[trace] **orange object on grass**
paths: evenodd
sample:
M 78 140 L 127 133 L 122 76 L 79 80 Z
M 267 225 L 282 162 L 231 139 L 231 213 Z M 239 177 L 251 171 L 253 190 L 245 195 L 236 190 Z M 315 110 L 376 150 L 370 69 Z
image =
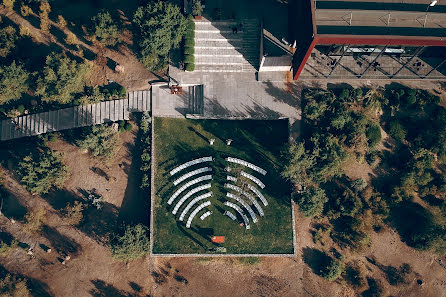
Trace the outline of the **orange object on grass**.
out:
M 214 243 L 224 243 L 225 241 L 225 236 L 213 236 L 212 238 L 211 236 L 211 241 Z

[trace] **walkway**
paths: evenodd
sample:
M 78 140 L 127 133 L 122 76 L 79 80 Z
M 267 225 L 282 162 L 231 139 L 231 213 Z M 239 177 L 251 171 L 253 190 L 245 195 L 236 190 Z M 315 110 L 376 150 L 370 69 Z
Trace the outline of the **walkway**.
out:
M 134 91 L 129 93 L 127 98 L 123 99 L 106 101 L 82 106 L 78 106 L 52 111 L 22 116 L 11 119 L 2 120 L 0 123 L 0 140 L 2 141 L 24 137 L 31 136 L 57 131 L 111 122 L 123 120 L 129 120 L 129 116 L 130 112 L 135 112 L 150 111 L 151 107 L 150 96 L 150 91 Z

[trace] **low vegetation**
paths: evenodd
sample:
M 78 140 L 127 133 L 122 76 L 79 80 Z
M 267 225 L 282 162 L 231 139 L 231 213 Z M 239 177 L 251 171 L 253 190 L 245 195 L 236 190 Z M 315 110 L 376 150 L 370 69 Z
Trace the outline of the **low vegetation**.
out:
M 0 296 L 3 297 L 28 297 L 32 296 L 32 295 L 27 285 L 26 280 L 23 279 L 18 277 L 13 276 L 9 274 L 7 274 L 3 276 L 0 276 Z
M 140 129 L 142 134 L 141 141 L 142 150 L 141 159 L 141 167 L 140 169 L 142 174 L 141 185 L 142 189 L 148 192 L 150 188 L 151 184 L 151 178 L 150 180 L 151 172 L 151 154 L 152 132 L 151 128 L 152 124 L 152 119 L 148 113 L 144 113 L 141 119 Z
M 94 31 L 94 35 L 99 42 L 107 46 L 115 46 L 119 41 L 119 31 L 117 23 L 112 17 L 110 13 L 105 11 L 102 11 L 92 18 L 93 25 Z
M 119 135 L 117 131 L 107 124 L 97 125 L 87 128 L 86 127 L 86 131 L 81 139 L 76 142 L 80 149 L 88 150 L 91 156 L 105 160 L 109 160 L 114 156 L 117 151 L 119 140 Z
M 58 189 L 62 188 L 69 175 L 69 168 L 62 163 L 62 155 L 49 149 L 44 148 L 23 158 L 23 161 L 20 162 L 18 166 L 18 173 L 21 182 L 25 187 L 29 191 L 33 194 L 39 194 L 39 195 L 48 193 L 53 188 Z
M 195 23 L 192 16 L 190 15 L 187 19 L 187 23 L 186 32 L 184 36 L 183 43 L 183 52 L 184 56 L 183 60 L 185 65 L 185 70 L 190 71 L 194 71 L 195 67 L 195 62 L 194 58 L 195 48 L 194 49 L 195 43 Z
M 134 226 L 126 226 L 122 235 L 118 233 L 111 236 L 110 243 L 110 249 L 113 257 L 118 260 L 123 261 L 134 260 L 139 258 L 149 253 L 150 249 L 150 245 L 148 235 L 148 229 L 143 225 L 139 224 Z

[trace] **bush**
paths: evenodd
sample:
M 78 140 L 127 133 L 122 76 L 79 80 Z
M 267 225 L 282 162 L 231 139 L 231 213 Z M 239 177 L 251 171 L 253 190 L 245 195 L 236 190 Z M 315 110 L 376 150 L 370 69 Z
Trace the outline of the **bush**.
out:
M 103 125 L 96 125 L 92 127 L 88 130 L 87 134 L 85 134 L 83 139 L 77 141 L 77 145 L 82 149 L 87 149 L 92 156 L 105 160 L 109 160 L 115 155 L 119 142 L 119 136 L 117 132 L 111 127 L 105 124 Z
M 23 231 L 29 234 L 37 234 L 41 232 L 43 228 L 43 226 L 46 221 L 46 211 L 42 208 L 41 208 L 36 211 L 33 211 L 25 215 L 25 222 L 23 225 Z
M 14 6 L 15 0 L 3 0 L 2 2 L 6 9 L 11 10 L 13 10 Z
M 58 15 L 58 20 L 57 22 L 59 26 L 63 29 L 67 26 L 67 22 L 66 21 L 62 15 Z
M 124 126 L 125 131 L 131 131 L 133 129 L 133 125 L 129 122 L 126 122 Z
M 187 71 L 191 72 L 195 70 L 195 64 L 186 64 L 185 69 Z
M 195 44 L 195 43 L 194 39 L 185 39 L 184 45 L 185 49 L 186 47 L 190 47 L 194 48 Z
M 321 268 L 320 275 L 330 281 L 336 280 L 341 274 L 344 270 L 344 267 L 343 263 L 337 260 L 330 257 L 330 259 L 327 264 L 327 265 Z
M 22 105 L 20 105 L 17 107 L 17 111 L 21 114 L 24 113 L 25 109 L 24 105 L 20 104 Z
M 126 226 L 125 230 L 123 235 L 117 234 L 112 234 L 110 242 L 110 249 L 113 257 L 118 260 L 122 261 L 133 260 L 137 259 L 149 253 L 150 249 L 150 246 L 147 227 L 139 224 L 135 226 Z
M 0 57 L 5 57 L 14 49 L 15 45 L 15 41 L 17 40 L 16 29 L 15 29 L 11 26 L 6 26 L 8 27 L 0 28 Z
M 402 141 L 406 137 L 407 133 L 407 131 L 405 127 L 397 120 L 394 120 L 390 122 L 389 133 L 394 139 L 398 141 Z
M 22 4 L 20 11 L 23 17 L 24 15 L 25 17 L 30 15 L 32 13 L 32 9 L 29 6 Z
M 15 100 L 20 99 L 21 95 L 27 91 L 29 87 L 29 83 L 30 75 L 22 65 L 16 64 L 14 60 L 9 66 L 0 66 L 0 104 L 4 104 L 11 100 Z
M 201 4 L 201 0 L 194 0 L 192 6 L 192 14 L 195 16 L 201 16 L 202 14 L 203 8 Z
M 26 281 L 20 278 L 9 275 L 11 274 L 7 274 L 5 275 L 0 277 L 0 296 L 5 297 L 29 297 L 33 296 L 27 286 Z
M 313 187 L 309 187 L 304 193 L 300 195 L 299 199 L 297 201 L 299 208 L 303 213 L 306 217 L 311 217 L 322 214 L 323 209 L 324 205 L 328 200 L 324 190 L 319 188 Z
M 187 55 L 194 55 L 194 47 L 185 47 L 184 50 L 184 54 Z
M 83 213 L 84 205 L 80 202 L 75 200 L 74 204 L 67 204 L 63 211 L 64 216 L 64 220 L 67 224 L 75 226 L 79 225 L 82 222 L 83 218 Z
M 348 101 L 350 96 L 350 90 L 348 89 L 342 89 L 341 94 L 340 92 L 339 99 L 342 101 Z
M 56 142 L 57 140 L 58 139 L 56 134 L 55 133 L 51 133 L 49 134 L 48 135 L 48 141 L 51 142 Z
M 109 46 L 114 46 L 118 43 L 119 39 L 119 31 L 118 27 L 116 23 L 109 12 L 101 12 L 92 18 L 94 29 L 94 33 L 98 41 L 103 44 Z
M 57 153 L 50 150 L 44 150 L 46 151 L 40 152 L 36 155 L 31 154 L 23 158 L 18 167 L 18 173 L 21 179 L 21 183 L 25 186 L 25 188 L 33 194 L 46 194 L 54 187 L 59 189 L 62 188 L 66 180 L 69 176 L 69 170 L 67 166 L 63 165 L 62 161 L 62 157 L 60 153 Z
M 379 125 L 377 124 L 373 124 L 369 126 L 366 132 L 366 134 L 369 144 L 370 147 L 375 147 L 381 140 L 381 130 Z
M 194 55 L 185 55 L 184 63 L 185 62 L 187 64 L 193 64 L 195 62 Z

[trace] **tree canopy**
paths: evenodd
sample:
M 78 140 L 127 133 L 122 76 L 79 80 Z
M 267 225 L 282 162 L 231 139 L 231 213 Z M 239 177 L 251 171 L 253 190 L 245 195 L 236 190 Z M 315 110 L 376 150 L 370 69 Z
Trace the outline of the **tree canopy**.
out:
M 20 99 L 21 95 L 27 91 L 29 87 L 29 81 L 30 75 L 22 65 L 16 64 L 14 60 L 9 66 L 0 66 L 0 104 L 4 104 L 11 100 Z
M 104 159 L 108 159 L 112 157 L 116 151 L 116 149 L 118 146 L 119 137 L 118 132 L 111 127 L 107 125 L 96 125 L 88 129 L 88 132 L 84 136 L 84 138 L 77 141 L 77 145 L 82 149 L 87 149 L 93 157 L 96 157 Z
M 134 226 L 126 226 L 123 235 L 116 234 L 112 235 L 110 248 L 112 253 L 112 255 L 115 259 L 123 261 L 130 260 L 134 260 L 139 258 L 149 253 L 150 247 L 147 227 L 140 224 Z
M 174 48 L 178 47 L 186 30 L 187 23 L 178 6 L 174 5 L 169 2 L 160 1 L 151 2 L 145 6 L 139 7 L 135 13 L 133 21 L 135 25 L 140 59 L 145 66 L 150 70 L 158 70 L 163 68 L 167 64 L 169 51 Z
M 0 57 L 6 57 L 11 51 L 15 46 L 15 42 L 17 39 L 16 30 L 11 26 L 6 26 L 8 27 L 0 28 Z
M 84 63 L 79 63 L 67 57 L 61 55 L 52 53 L 46 59 L 46 64 L 43 69 L 43 75 L 38 78 L 36 94 L 42 96 L 42 101 L 52 102 L 56 102 L 64 104 L 71 102 L 75 94 L 83 91 L 85 84 L 85 78 L 89 70 L 89 66 Z
M 118 27 L 116 23 L 113 19 L 110 13 L 104 11 L 100 12 L 95 16 L 92 19 L 94 26 L 94 32 L 97 40 L 105 45 L 110 46 L 114 46 L 118 43 L 119 39 L 119 31 Z

